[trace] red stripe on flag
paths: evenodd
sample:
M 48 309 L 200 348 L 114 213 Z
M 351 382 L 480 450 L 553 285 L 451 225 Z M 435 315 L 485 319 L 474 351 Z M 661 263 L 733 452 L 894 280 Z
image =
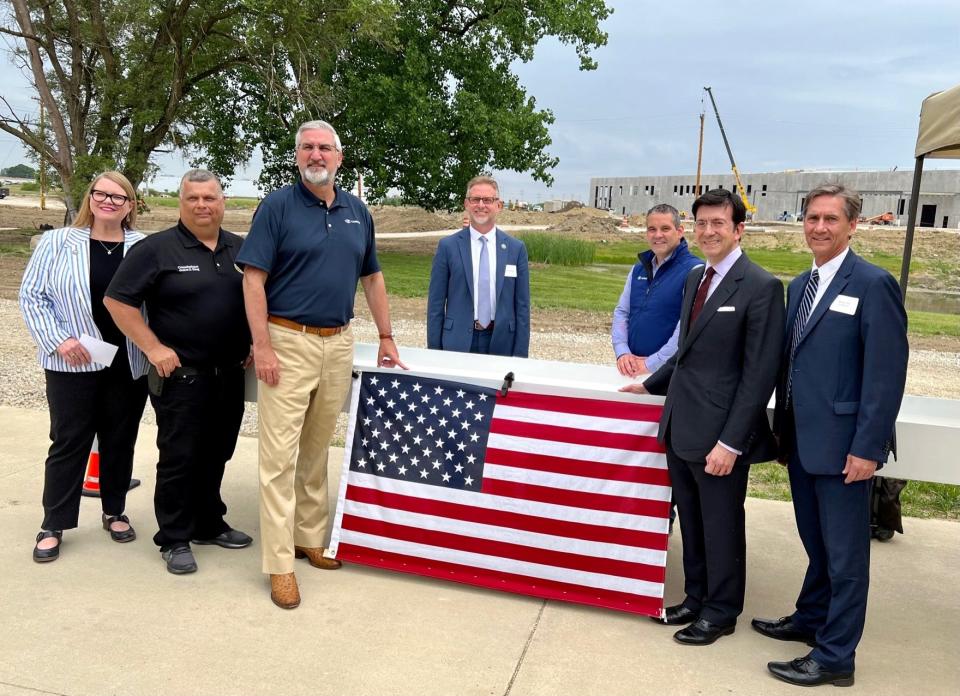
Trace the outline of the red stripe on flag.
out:
M 554 488 L 524 483 L 517 483 L 495 479 L 485 476 L 482 485 L 482 492 L 488 494 L 574 507 L 664 518 L 669 515 L 670 502 L 659 501 Z
M 528 393 L 511 390 L 506 397 L 496 395 L 496 403 L 514 407 L 629 420 L 655 422 L 659 422 L 662 409 L 662 405 L 654 405 L 597 399 L 591 399 Z
M 662 598 L 587 587 L 569 583 L 532 578 L 521 575 L 475 568 L 458 564 L 437 561 L 361 547 L 346 543 L 340 543 L 336 559 L 406 573 L 452 581 L 479 587 L 549 599 L 572 602 L 650 616 L 659 616 L 663 606 Z
M 624 433 L 617 433 L 598 430 L 592 430 L 503 419 L 495 416 L 490 427 L 490 432 L 499 434 L 582 445 L 635 451 L 660 453 L 665 451 L 664 446 L 659 443 L 655 437 Z
M 430 500 L 401 494 L 391 493 L 349 484 L 346 493 L 346 498 L 352 501 L 415 513 L 455 519 L 470 522 L 576 539 L 664 551 L 668 548 L 668 534 L 560 520 L 441 501 Z
M 492 557 L 509 559 L 561 568 L 590 572 L 663 584 L 666 568 L 660 566 L 552 550 L 409 526 L 344 514 L 341 525 L 342 529 L 390 539 L 396 539 L 446 549 L 453 549 Z
M 599 479 L 644 484 L 671 486 L 668 470 L 648 467 L 613 464 L 507 450 L 495 448 L 487 448 L 485 462 L 505 466 Z

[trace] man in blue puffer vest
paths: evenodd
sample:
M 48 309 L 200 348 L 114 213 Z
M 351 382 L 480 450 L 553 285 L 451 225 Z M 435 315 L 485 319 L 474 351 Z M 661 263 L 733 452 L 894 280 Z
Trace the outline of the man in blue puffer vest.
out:
M 647 211 L 647 239 L 650 249 L 638 255 L 639 260 L 631 270 L 613 316 L 611 337 L 619 372 L 626 376 L 634 377 L 640 374 L 654 372 L 677 351 L 677 337 L 675 331 L 679 320 L 684 282 L 690 270 L 703 262 L 692 254 L 688 249 L 677 209 L 667 204 L 658 204 Z

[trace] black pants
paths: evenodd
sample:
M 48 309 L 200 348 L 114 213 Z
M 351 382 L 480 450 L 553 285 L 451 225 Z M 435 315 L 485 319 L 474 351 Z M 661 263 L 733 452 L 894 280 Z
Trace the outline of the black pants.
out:
M 670 446 L 668 436 L 666 456 L 673 488 L 673 495 L 678 508 L 683 546 L 684 587 L 686 595 L 683 604 L 706 620 L 724 626 L 734 623 L 743 609 L 745 588 L 746 555 L 744 505 L 750 466 L 736 464 L 727 476 L 714 476 L 705 472 L 705 463 L 681 459 Z
M 46 370 L 46 393 L 50 414 L 50 438 L 52 443 L 46 460 L 43 497 L 44 517 L 41 527 L 47 531 L 77 528 L 83 481 L 94 437 L 99 439 L 100 463 L 99 481 L 102 509 L 108 515 L 123 514 L 133 465 L 134 446 L 146 398 L 146 378 L 132 380 L 126 356 L 120 354 L 112 367 L 95 372 L 74 373 Z
M 233 455 L 243 415 L 244 378 L 242 369 L 237 368 L 220 375 L 181 376 L 164 379 L 160 396 L 151 395 L 151 401 L 156 412 L 158 429 L 157 442 L 159 453 L 154 504 L 159 529 L 153 541 L 164 551 L 175 543 L 215 537 L 230 528 L 223 518 L 226 513 L 226 507 L 219 494 L 226 463 Z

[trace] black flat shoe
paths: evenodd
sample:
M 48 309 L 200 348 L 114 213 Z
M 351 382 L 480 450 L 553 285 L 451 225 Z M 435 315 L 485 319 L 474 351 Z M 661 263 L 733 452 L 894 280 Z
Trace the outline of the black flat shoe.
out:
M 62 540 L 62 530 L 57 530 L 51 531 L 43 530 L 36 537 L 37 545 L 42 539 L 55 537 L 58 541 L 57 545 L 48 549 L 40 549 L 35 545 L 33 552 L 33 560 L 39 563 L 50 562 L 55 560 L 59 557 L 60 547 Z
M 124 514 L 113 516 L 108 516 L 102 513 L 102 522 L 104 530 L 108 531 L 112 540 L 119 543 L 126 543 L 132 541 L 136 538 L 136 533 L 132 526 L 123 531 L 115 531 L 110 526 L 115 522 L 122 522 L 130 524 L 129 518 Z

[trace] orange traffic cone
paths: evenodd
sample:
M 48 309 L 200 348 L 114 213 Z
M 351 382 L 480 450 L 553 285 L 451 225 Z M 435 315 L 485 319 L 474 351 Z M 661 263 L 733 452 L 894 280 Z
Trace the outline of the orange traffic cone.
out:
M 98 439 L 95 436 L 89 458 L 86 473 L 82 489 L 82 495 L 90 497 L 100 497 L 99 470 L 100 460 Z
M 98 438 L 95 436 L 89 457 L 87 470 L 81 492 L 83 496 L 92 497 L 100 497 L 100 479 L 99 475 L 100 463 L 100 459 Z M 129 491 L 141 484 L 140 480 L 135 478 L 131 478 L 128 488 Z
M 619 227 L 624 228 L 629 227 L 629 223 L 628 216 L 624 215 L 621 222 L 620 221 Z

